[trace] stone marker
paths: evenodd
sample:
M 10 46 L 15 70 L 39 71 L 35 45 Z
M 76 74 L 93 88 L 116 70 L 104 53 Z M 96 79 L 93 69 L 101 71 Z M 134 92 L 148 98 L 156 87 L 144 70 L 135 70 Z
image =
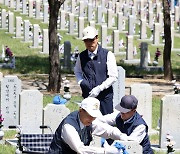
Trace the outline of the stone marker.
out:
M 71 55 L 71 45 L 70 41 L 65 41 L 64 44 L 64 68 L 68 70 L 71 70 L 71 59 L 70 61 Z
M 146 42 L 142 42 L 141 44 L 141 48 L 140 49 L 141 53 L 140 66 L 142 68 L 144 68 L 148 66 L 148 44 Z
M 9 12 L 8 19 L 9 17 L 8 22 L 8 31 L 10 34 L 14 34 L 14 13 L 13 12 Z
M 20 125 L 22 126 L 23 132 L 24 133 L 42 133 L 42 130 L 38 127 L 42 125 L 42 121 L 43 103 L 43 94 L 37 90 L 23 90 L 20 94 Z
M 160 128 L 160 148 L 166 148 L 166 144 L 165 143 L 167 134 L 168 134 L 174 138 L 172 140 L 176 142 L 176 143 L 174 146 L 175 149 L 180 149 L 180 114 L 180 95 L 176 94 L 177 95 L 167 95 L 162 98 L 161 103 Z
M 7 75 L 1 81 L 1 99 L 0 97 L 1 106 L 0 106 L 2 114 L 4 118 L 4 120 L 3 122 L 4 128 L 8 128 L 8 126 L 13 125 L 19 125 L 19 95 L 21 91 L 21 80 L 19 80 L 17 76 L 13 76 Z
M 55 133 L 55 131 L 58 127 L 61 122 L 70 112 L 70 110 L 63 104 L 49 104 L 43 109 L 44 115 L 44 125 L 50 126 L 51 130 L 52 128 L 53 133 Z M 50 131 L 47 130 L 43 130 L 47 133 Z
M 133 35 L 128 35 L 126 39 L 127 44 L 126 42 L 127 47 L 126 52 L 126 60 L 132 60 L 133 58 Z
M 43 45 L 42 52 L 46 54 L 49 54 L 49 40 L 48 29 L 43 29 Z
M 125 94 L 125 70 L 120 66 L 118 66 L 118 79 L 113 85 L 113 107 L 114 107 L 118 104 L 119 104 L 121 99 Z
M 152 87 L 148 84 L 135 84 L 131 85 L 131 95 L 134 95 L 138 100 L 138 105 L 137 110 L 140 115 L 142 115 L 143 118 L 146 122 L 149 128 L 149 132 L 152 128 Z

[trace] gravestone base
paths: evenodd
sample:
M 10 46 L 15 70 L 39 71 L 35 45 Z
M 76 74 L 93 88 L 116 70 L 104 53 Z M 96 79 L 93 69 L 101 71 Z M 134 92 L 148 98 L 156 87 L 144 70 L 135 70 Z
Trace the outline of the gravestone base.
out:
M 137 39 L 137 40 L 145 42 L 151 42 L 152 40 L 147 38 L 145 39 Z
M 162 43 L 158 44 L 150 44 L 153 46 L 164 46 L 164 44 Z
M 0 28 L 0 30 L 8 30 L 8 28 Z
M 68 33 L 69 35 L 68 30 L 67 28 L 63 29 L 61 29 L 59 28 L 60 31 L 67 31 L 67 35 Z M 49 22 L 48 21 L 48 23 L 49 23 Z
M 159 131 L 154 129 L 149 129 L 148 131 L 148 135 L 158 135 L 159 133 Z
M 26 16 L 30 13 L 20 13 L 20 15 L 25 15 Z
M 32 43 L 33 41 L 32 40 L 26 41 L 22 40 L 21 43 Z
M 154 66 L 140 67 L 138 65 L 137 69 L 138 67 L 138 70 L 153 71 L 159 71 L 161 72 L 165 69 L 161 66 Z
M 122 55 L 126 55 L 126 52 L 119 52 L 117 53 L 118 52 L 114 53 L 115 56 Z
M 78 34 L 79 33 L 75 32 L 72 34 L 71 34 L 67 32 L 66 35 L 74 36 L 78 36 Z
M 125 60 L 126 59 L 122 60 L 125 64 L 140 64 L 140 59 Z
M 19 37 L 14 36 L 11 38 L 18 39 L 23 39 L 23 36 Z
M 153 150 L 154 151 L 160 153 L 158 152 L 162 152 L 166 153 L 167 152 L 167 148 L 160 148 L 159 145 L 151 145 L 151 147 Z M 174 148 L 176 154 L 178 152 L 179 154 L 180 150 L 180 149 L 176 149 Z
M 43 47 L 41 46 L 36 47 L 32 46 L 29 46 L 29 48 L 36 48 L 41 49 Z
M 113 47 L 108 46 L 104 49 L 106 49 L 110 51 L 114 50 L 113 49 Z
M 120 31 L 119 33 L 127 34 L 129 32 L 127 31 Z
M 180 48 L 174 48 L 170 50 L 177 52 L 180 52 Z

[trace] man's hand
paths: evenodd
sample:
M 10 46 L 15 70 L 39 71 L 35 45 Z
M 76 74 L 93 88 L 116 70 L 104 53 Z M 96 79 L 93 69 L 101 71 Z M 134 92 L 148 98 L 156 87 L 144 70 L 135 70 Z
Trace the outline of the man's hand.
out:
M 93 88 L 89 93 L 90 95 L 88 96 L 93 97 L 97 97 L 101 91 L 102 90 L 98 87 L 100 86 L 97 86 Z

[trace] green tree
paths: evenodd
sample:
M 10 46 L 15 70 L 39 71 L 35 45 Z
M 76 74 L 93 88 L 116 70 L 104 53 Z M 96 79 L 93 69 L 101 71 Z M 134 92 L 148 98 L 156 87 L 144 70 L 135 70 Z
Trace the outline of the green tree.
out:
M 50 13 L 49 22 L 49 61 L 50 65 L 49 78 L 48 91 L 53 92 L 59 92 L 61 87 L 61 76 L 60 67 L 59 50 L 59 45 L 57 33 L 57 23 L 59 12 L 59 10 L 61 6 L 64 2 L 66 0 L 48 0 L 49 6 L 49 15 Z
M 173 79 L 173 75 L 171 63 L 171 53 L 172 41 L 170 35 L 171 37 L 171 25 L 170 10 L 169 1 L 167 0 L 162 0 L 163 6 L 164 22 L 164 34 L 165 42 L 163 55 L 163 59 L 164 73 L 164 79 L 167 80 L 171 80 Z

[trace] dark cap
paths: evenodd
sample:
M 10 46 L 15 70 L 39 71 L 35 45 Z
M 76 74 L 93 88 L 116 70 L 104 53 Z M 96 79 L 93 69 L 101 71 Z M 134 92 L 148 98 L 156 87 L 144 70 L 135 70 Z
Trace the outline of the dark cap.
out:
M 122 97 L 120 104 L 116 105 L 116 107 L 115 108 L 121 112 L 124 113 L 126 113 L 134 109 L 136 109 L 138 102 L 138 101 L 136 97 L 132 95 L 126 95 Z

